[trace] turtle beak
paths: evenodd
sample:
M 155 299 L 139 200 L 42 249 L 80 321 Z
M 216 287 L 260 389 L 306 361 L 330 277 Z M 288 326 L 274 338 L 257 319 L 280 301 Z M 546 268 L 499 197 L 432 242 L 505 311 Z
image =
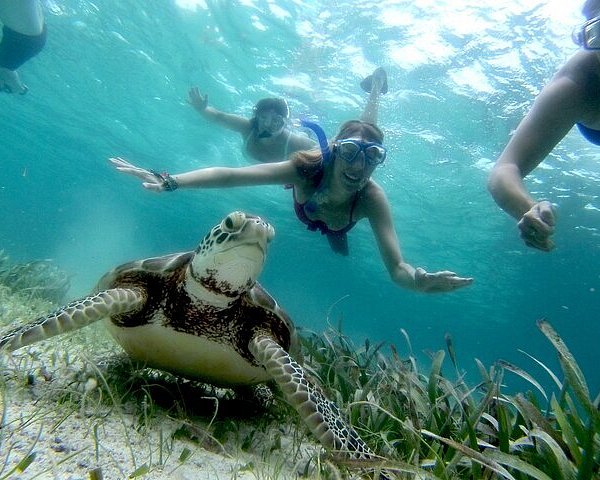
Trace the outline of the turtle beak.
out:
M 257 243 L 264 243 L 265 245 L 263 249 L 266 253 L 266 245 L 272 241 L 275 235 L 275 229 L 271 224 L 264 220 L 260 217 L 256 216 L 247 215 L 247 218 L 251 218 L 253 221 L 246 224 L 245 229 L 251 229 L 247 232 L 252 232 L 250 236 L 255 236 L 257 239 Z
M 267 242 L 270 243 L 273 239 L 275 235 L 275 230 L 273 226 L 267 223 Z

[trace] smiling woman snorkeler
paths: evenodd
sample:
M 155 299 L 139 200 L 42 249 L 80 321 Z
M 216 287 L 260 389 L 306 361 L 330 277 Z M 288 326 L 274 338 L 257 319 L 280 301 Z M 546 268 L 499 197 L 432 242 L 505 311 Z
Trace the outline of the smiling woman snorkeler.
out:
M 333 141 L 322 143 L 321 150 L 299 151 L 288 160 L 275 163 L 266 163 L 237 168 L 215 167 L 206 168 L 175 175 L 161 174 L 138 167 L 119 157 L 109 159 L 118 171 L 141 178 L 145 188 L 156 192 L 169 191 L 178 188 L 226 188 L 230 187 L 273 184 L 280 185 L 291 184 L 293 188 L 295 210 L 298 218 L 312 230 L 319 230 L 327 236 L 334 251 L 343 254 L 348 254 L 346 234 L 359 220 L 368 219 L 383 261 L 393 281 L 402 287 L 424 292 L 442 292 L 451 291 L 472 284 L 472 278 L 463 278 L 450 271 L 428 272 L 421 268 L 415 268 L 403 260 L 392 219 L 391 208 L 385 192 L 371 177 L 376 167 L 384 162 L 387 153 L 383 144 L 383 134 L 379 128 L 367 122 L 354 120 L 343 124 Z

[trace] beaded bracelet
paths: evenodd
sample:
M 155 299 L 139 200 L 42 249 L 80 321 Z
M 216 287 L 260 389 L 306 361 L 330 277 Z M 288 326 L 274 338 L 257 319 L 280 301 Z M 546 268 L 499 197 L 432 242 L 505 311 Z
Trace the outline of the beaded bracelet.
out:
M 150 173 L 154 175 L 157 179 L 161 181 L 162 188 L 166 191 L 173 191 L 180 187 L 177 182 L 169 173 L 165 172 L 160 173 L 154 170 L 150 170 Z

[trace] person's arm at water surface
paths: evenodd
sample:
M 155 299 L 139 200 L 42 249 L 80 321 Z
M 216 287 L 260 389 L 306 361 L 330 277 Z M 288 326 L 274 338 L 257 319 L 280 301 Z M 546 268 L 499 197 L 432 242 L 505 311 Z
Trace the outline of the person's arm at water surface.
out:
M 205 118 L 210 121 L 228 129 L 238 132 L 244 135 L 248 133 L 251 129 L 251 125 L 250 120 L 241 116 L 226 113 L 218 110 L 212 107 L 208 106 L 208 95 L 202 95 L 197 87 L 192 87 L 189 91 L 188 103 L 199 113 Z
M 545 251 L 550 251 L 554 246 L 551 236 L 554 232 L 556 219 L 551 203 L 545 200 L 537 201 L 530 196 L 523 182 L 523 178 L 533 171 L 568 133 L 575 123 L 584 120 L 590 103 L 580 81 L 575 81 L 570 73 L 570 68 L 558 73 L 543 89 L 536 99 L 531 109 L 521 122 L 494 166 L 488 180 L 488 189 L 498 205 L 517 220 L 521 236 L 527 245 Z
M 274 163 L 266 163 L 243 167 L 234 168 L 224 167 L 209 167 L 174 175 L 162 174 L 136 166 L 121 157 L 109 158 L 110 163 L 119 171 L 140 178 L 143 182 L 143 187 L 151 191 L 160 192 L 168 190 L 167 186 L 166 177 L 175 182 L 175 188 L 171 187 L 171 190 L 178 188 L 225 188 L 241 186 L 248 186 L 295 183 L 302 181 L 293 163 L 289 161 Z
M 404 261 L 400 250 L 398 238 L 394 227 L 389 202 L 382 188 L 373 182 L 368 187 L 366 207 L 365 212 L 375 236 L 381 256 L 392 279 L 395 283 L 402 287 L 427 293 L 434 293 L 452 291 L 471 284 L 474 279 L 460 277 L 450 271 L 442 271 L 430 273 L 420 267 L 416 268 Z

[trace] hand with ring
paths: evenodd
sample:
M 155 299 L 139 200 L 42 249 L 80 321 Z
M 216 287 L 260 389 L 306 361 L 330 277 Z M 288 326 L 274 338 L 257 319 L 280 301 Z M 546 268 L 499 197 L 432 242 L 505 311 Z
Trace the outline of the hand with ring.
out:
M 551 251 L 555 246 L 554 241 L 550 238 L 553 234 L 556 221 L 556 214 L 553 206 L 549 201 L 543 200 L 533 205 L 530 210 L 524 214 L 518 223 L 520 234 L 526 245 L 544 251 Z

